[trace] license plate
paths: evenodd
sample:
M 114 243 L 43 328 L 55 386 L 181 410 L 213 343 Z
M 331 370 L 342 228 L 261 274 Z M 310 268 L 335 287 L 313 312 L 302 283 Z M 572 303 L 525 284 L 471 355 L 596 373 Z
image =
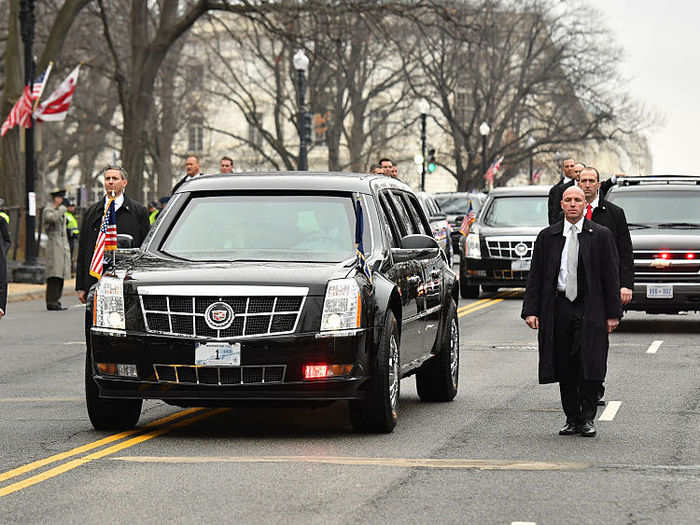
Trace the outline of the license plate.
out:
M 212 366 L 240 366 L 241 360 L 241 347 L 240 343 L 206 342 L 208 343 L 195 343 L 195 365 Z
M 511 264 L 511 271 L 529 271 L 530 269 L 531 261 L 528 259 L 520 259 L 518 260 L 513 260 Z
M 668 299 L 673 298 L 673 285 L 647 285 L 646 297 L 652 299 Z

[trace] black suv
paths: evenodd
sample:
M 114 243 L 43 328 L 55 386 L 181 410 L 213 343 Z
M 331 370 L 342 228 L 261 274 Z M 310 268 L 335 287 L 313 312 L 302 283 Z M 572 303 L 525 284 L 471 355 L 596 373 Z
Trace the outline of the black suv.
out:
M 501 287 L 525 287 L 530 267 L 534 242 L 539 231 L 548 225 L 548 193 L 550 186 L 540 185 L 508 187 L 497 188 L 490 192 L 476 220 L 471 226 L 460 253 L 460 286 L 462 298 L 477 298 L 480 293 L 480 287 L 487 291 L 494 291 Z
M 608 193 L 606 199 L 624 209 L 629 226 L 634 251 L 635 281 L 632 301 L 625 308 L 629 310 L 674 314 L 680 311 L 700 311 L 700 177 L 686 176 L 647 176 L 641 177 L 618 178 L 617 186 Z
M 452 250 L 454 254 L 459 253 L 461 243 L 463 236 L 460 230 L 464 216 L 468 214 L 470 203 L 472 211 L 477 215 L 486 199 L 486 194 L 482 193 L 456 192 L 440 192 L 432 194 L 439 205 L 441 210 L 446 216 L 451 228 L 451 232 Z
M 254 174 L 202 176 L 180 186 L 139 250 L 121 259 L 91 292 L 87 319 L 86 398 L 90 420 L 97 429 L 131 428 L 139 419 L 142 399 L 155 398 L 180 406 L 219 406 L 239 402 L 285 402 L 323 404 L 339 400 L 349 401 L 352 425 L 361 430 L 390 432 L 396 424 L 401 377 L 415 374 L 420 399 L 447 402 L 457 394 L 459 361 L 458 280 L 431 233 L 429 223 L 414 193 L 405 184 L 385 176 L 341 174 Z

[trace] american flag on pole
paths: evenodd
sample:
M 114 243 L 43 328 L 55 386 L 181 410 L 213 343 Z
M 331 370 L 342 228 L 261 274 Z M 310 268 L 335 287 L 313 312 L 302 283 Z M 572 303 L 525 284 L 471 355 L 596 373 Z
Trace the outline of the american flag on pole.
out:
M 504 158 L 505 157 L 501 156 L 493 162 L 484 175 L 484 179 L 485 179 L 491 184 L 493 184 L 494 177 L 500 168 L 501 165 Z
M 468 235 L 471 224 L 475 221 L 475 213 L 473 209 L 472 201 L 470 199 L 469 203 L 469 207 L 467 213 L 464 217 L 459 230 L 461 234 L 465 236 Z
M 105 252 L 109 251 L 113 251 L 117 249 L 117 231 L 115 205 L 114 198 L 110 197 L 105 210 L 99 233 L 88 273 L 99 280 L 103 274 L 104 258 Z
M 77 82 L 80 65 L 78 65 L 69 75 L 51 94 L 47 99 L 39 105 L 34 113 L 34 117 L 39 121 L 61 121 L 65 119 L 70 106 Z
M 43 93 L 44 89 L 52 68 L 54 62 L 51 62 L 45 71 L 35 78 L 33 84 L 32 95 L 35 100 L 39 99 Z
M 18 101 L 17 101 L 4 122 L 0 131 L 0 136 L 5 136 L 8 130 L 18 125 L 27 128 L 31 127 L 31 123 L 32 107 L 34 99 L 32 96 L 29 86 L 25 85 L 23 94 Z

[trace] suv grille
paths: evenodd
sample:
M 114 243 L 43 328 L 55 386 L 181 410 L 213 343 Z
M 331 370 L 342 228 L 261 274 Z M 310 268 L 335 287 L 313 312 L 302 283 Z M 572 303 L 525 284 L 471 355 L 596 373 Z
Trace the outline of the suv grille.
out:
M 640 283 L 679 282 L 700 282 L 700 252 L 691 250 L 687 251 L 667 251 L 668 259 L 658 257 L 660 251 L 656 250 L 634 250 L 635 282 Z M 693 259 L 686 259 L 687 252 L 693 254 Z
M 218 367 L 187 365 L 175 365 L 153 364 L 156 381 L 169 383 L 186 384 L 232 385 L 237 384 L 260 384 L 283 383 L 286 370 L 286 365 L 249 366 L 237 367 Z
M 496 259 L 508 259 L 512 260 L 521 259 L 531 259 L 535 237 L 491 237 L 486 239 L 486 243 L 488 250 L 489 257 Z
M 274 335 L 294 333 L 305 300 L 305 296 L 205 296 L 153 295 L 140 295 L 140 302 L 147 332 L 171 335 L 176 335 L 208 339 L 223 339 L 276 334 Z M 213 329 L 205 322 L 205 312 L 210 305 L 219 301 L 227 304 L 234 312 L 233 322 L 227 329 Z

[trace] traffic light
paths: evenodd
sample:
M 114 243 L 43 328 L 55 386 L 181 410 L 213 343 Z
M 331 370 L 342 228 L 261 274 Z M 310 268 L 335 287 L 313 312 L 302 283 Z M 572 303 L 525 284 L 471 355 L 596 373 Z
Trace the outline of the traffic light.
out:
M 312 122 L 312 114 L 309 112 L 304 112 L 302 118 L 302 134 L 303 142 L 309 147 L 312 143 L 312 129 L 313 131 Z
M 427 168 L 428 173 L 432 173 L 435 171 L 436 167 L 436 161 L 435 156 L 436 150 L 434 149 L 429 149 L 428 153 L 428 157 Z

